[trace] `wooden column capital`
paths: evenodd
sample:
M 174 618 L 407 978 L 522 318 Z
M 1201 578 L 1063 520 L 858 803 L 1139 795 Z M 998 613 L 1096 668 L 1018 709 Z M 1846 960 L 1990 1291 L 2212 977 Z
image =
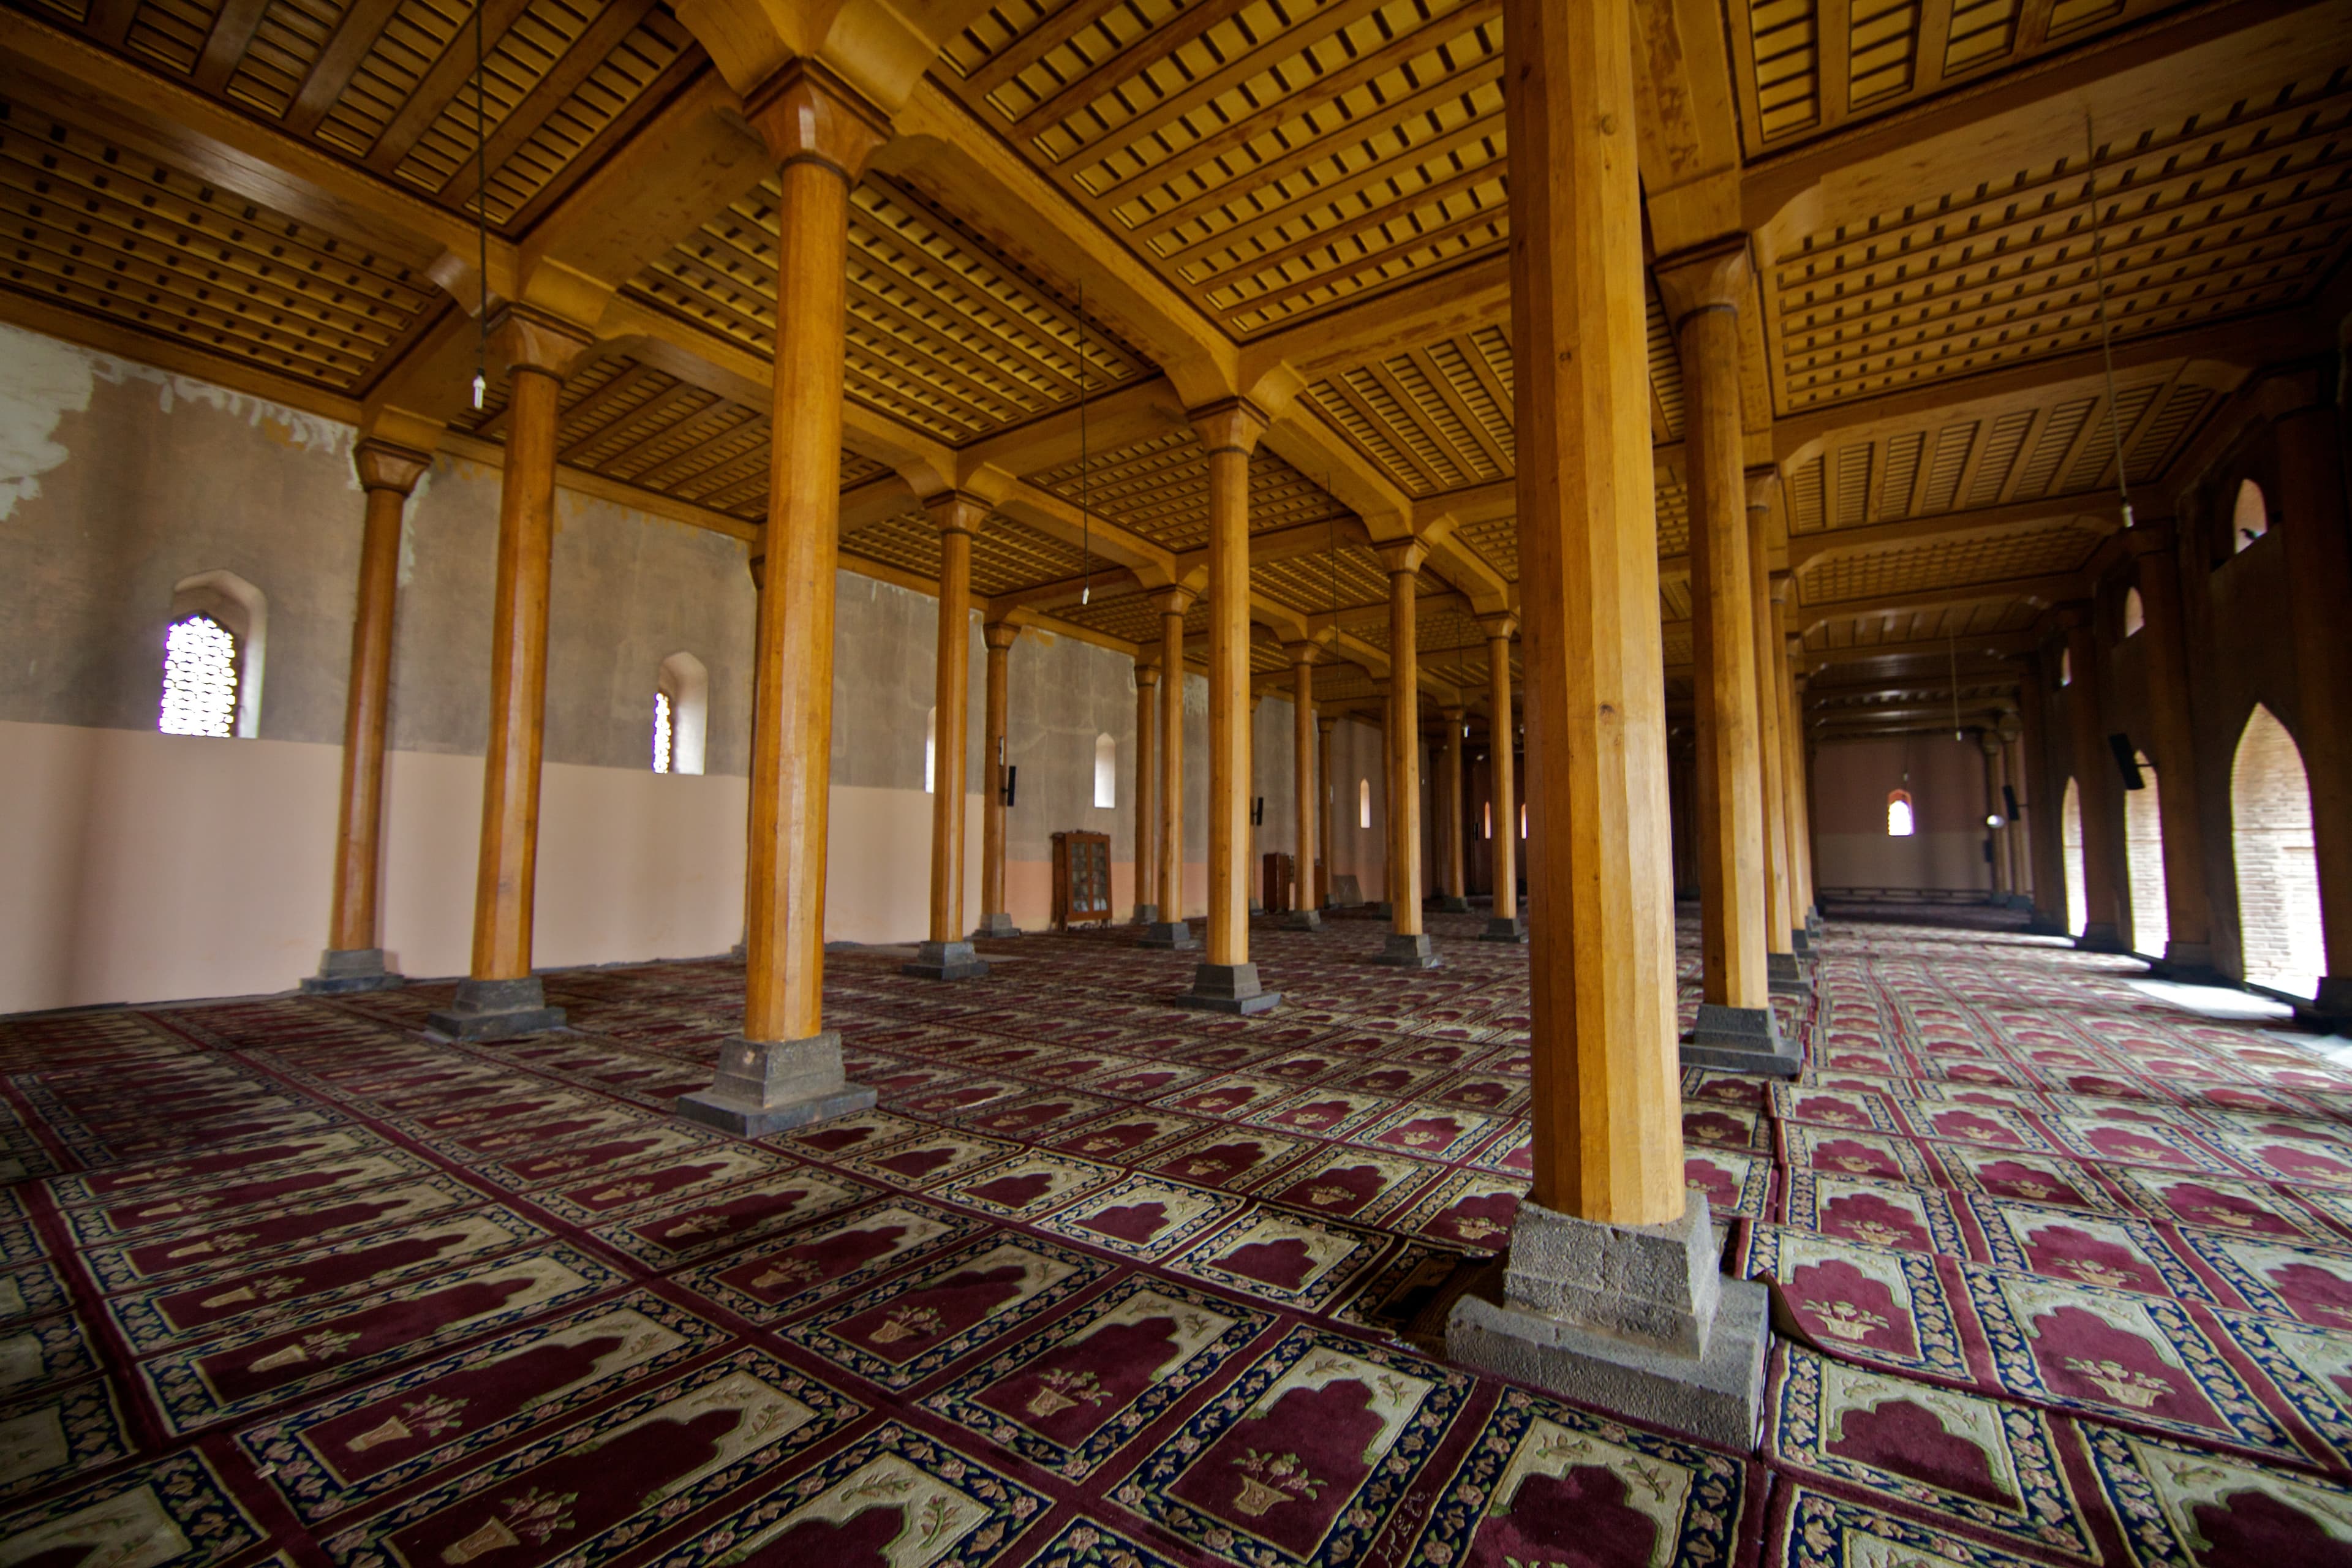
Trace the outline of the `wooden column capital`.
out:
M 490 356 L 509 372 L 530 369 L 561 381 L 595 341 L 588 330 L 554 313 L 526 304 L 510 303 L 496 310 L 488 324 L 487 340 Z
M 1503 613 L 1478 616 L 1476 621 L 1489 642 L 1507 642 L 1516 635 L 1519 622 L 1515 615 Z
M 1305 642 L 1286 642 L 1282 645 L 1282 650 L 1287 661 L 1295 668 L 1311 667 L 1321 659 L 1324 651 L 1319 645 L 1308 641 Z
M 1437 710 L 1439 717 L 1450 724 L 1458 726 L 1468 710 L 1465 706 L 1441 706 Z
M 1133 671 L 1136 685 L 1140 689 L 1152 689 L 1160 685 L 1160 672 L 1156 665 L 1138 663 Z
M 358 441 L 353 451 L 354 468 L 364 490 L 390 490 L 404 498 L 410 495 L 419 479 L 432 465 L 431 454 L 374 438 Z
M 990 503 L 982 498 L 967 492 L 949 490 L 922 498 L 922 504 L 937 527 L 942 531 L 976 535 L 981 530 L 992 510 Z
M 1401 574 L 1417 574 L 1428 559 L 1429 548 L 1417 539 L 1400 542 L 1384 544 L 1378 547 L 1377 553 L 1384 568 L 1391 577 Z
M 1769 573 L 1768 578 L 1768 591 L 1771 603 L 1778 605 L 1787 605 L 1791 600 L 1793 583 L 1793 574 L 1785 571 Z
M 1182 616 L 1188 612 L 1198 596 L 1193 591 L 1181 587 L 1171 587 L 1155 591 L 1149 595 L 1150 601 L 1161 616 Z
M 1662 302 L 1672 323 L 1677 326 L 1695 313 L 1709 310 L 1738 310 L 1747 303 L 1752 281 L 1747 236 L 1732 235 L 1658 259 L 1653 268 Z
M 2124 552 L 2134 559 L 2170 550 L 2177 540 L 2171 520 L 2136 520 L 2134 526 L 2123 531 L 2119 536 Z
M 1327 738 L 1335 728 L 1339 721 L 1336 715 L 1318 713 L 1315 721 L 1319 731 Z
M 1246 399 L 1234 398 L 1187 412 L 1188 420 L 1205 451 L 1236 450 L 1245 455 L 1253 452 L 1271 424 L 1271 418 Z
M 744 115 L 779 167 L 797 163 L 815 163 L 855 184 L 873 154 L 893 136 L 888 114 L 820 62 L 802 58 L 789 62 L 745 97 Z
M 984 645 L 991 651 L 1008 651 L 1016 642 L 1023 629 L 1020 625 L 1002 621 L 986 623 L 982 626 Z
M 1777 468 L 1769 466 L 1746 469 L 1744 477 L 1747 510 L 1769 510 L 1780 486 L 1780 477 Z

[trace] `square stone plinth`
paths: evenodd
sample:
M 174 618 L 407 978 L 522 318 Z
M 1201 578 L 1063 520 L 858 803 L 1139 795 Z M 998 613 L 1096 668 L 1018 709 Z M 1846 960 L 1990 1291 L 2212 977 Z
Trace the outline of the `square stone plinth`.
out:
M 459 981 L 451 1008 L 428 1014 L 427 1027 L 453 1039 L 473 1040 L 510 1037 L 565 1027 L 565 1010 L 545 1005 L 541 982 L 536 975 L 512 979 Z
M 1149 925 L 1139 945 L 1144 948 L 1164 951 L 1179 951 L 1195 948 L 1200 944 L 1187 922 L 1181 921 L 1156 921 Z
M 1806 995 L 1811 994 L 1811 983 L 1794 952 L 1768 952 L 1768 988 L 1774 994 Z
M 1381 952 L 1373 956 L 1372 963 L 1391 966 L 1428 969 L 1439 966 L 1440 961 L 1426 933 L 1404 934 L 1391 932 L 1388 937 Z
M 904 975 L 938 981 L 956 981 L 985 977 L 990 972 L 988 964 L 977 956 L 970 941 L 941 942 L 925 941 L 919 944 L 914 960 L 901 965 L 900 973 Z
M 1479 940 L 1489 942 L 1523 944 L 1528 940 L 1523 919 L 1515 916 L 1510 918 L 1492 917 Z
M 1008 912 L 999 911 L 984 915 L 972 934 L 973 939 L 1009 939 L 1020 937 L 1024 933 L 1014 925 Z
M 405 977 L 386 969 L 383 949 L 373 948 L 362 950 L 323 950 L 318 973 L 300 981 L 300 991 L 310 994 L 341 994 L 400 987 L 405 984 Z
M 1193 988 L 1174 998 L 1179 1006 L 1236 1015 L 1253 1015 L 1269 1011 L 1279 1005 L 1282 994 L 1265 991 L 1261 986 L 1255 963 L 1228 964 L 1202 963 L 1197 966 Z
M 1701 1004 L 1693 1033 L 1680 1043 L 1681 1065 L 1793 1079 L 1802 1070 L 1802 1055 L 1796 1044 L 1781 1036 L 1770 1008 L 1746 1008 Z
M 837 1032 L 829 1031 L 790 1042 L 729 1041 L 722 1048 L 717 1075 L 711 1088 L 678 1098 L 675 1110 L 684 1119 L 746 1137 L 758 1137 L 875 1108 L 877 1091 L 845 1082 Z
M 1323 929 L 1319 911 L 1311 909 L 1287 910 L 1281 918 L 1279 929 L 1301 931 L 1318 931 Z

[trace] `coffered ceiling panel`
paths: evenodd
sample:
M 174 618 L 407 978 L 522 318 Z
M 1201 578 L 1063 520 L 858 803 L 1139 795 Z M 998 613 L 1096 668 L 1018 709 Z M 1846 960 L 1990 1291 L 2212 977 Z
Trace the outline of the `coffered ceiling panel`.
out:
M 1162 633 L 1162 614 L 1147 594 L 1132 593 L 1113 595 L 1095 595 L 1089 606 L 1065 605 L 1055 613 L 1060 618 L 1138 645 L 1149 658 L 1159 647 Z M 1183 630 L 1188 637 L 1205 635 L 1208 625 L 1208 611 L 1204 601 L 1196 601 L 1186 613 Z
M 1996 536 L 1937 540 L 1910 546 L 1824 557 L 1810 563 L 1798 573 L 1799 592 L 1805 605 L 1929 591 L 1970 584 L 2031 578 L 2080 569 L 2105 536 L 2105 530 L 2070 519 L 2034 531 L 2009 531 Z
M 1766 268 L 1783 409 L 1793 412 L 2036 357 L 2097 346 L 2103 316 L 2116 341 L 2305 299 L 2345 251 L 2352 225 L 2352 82 L 2332 60 L 2267 96 L 2106 137 L 2086 177 L 2083 153 L 2068 153 L 2031 169 L 1986 169 L 1987 183 L 1971 191 L 1922 195 L 1913 205 L 1803 237 Z
M 126 153 L 96 135 L 0 99 L 0 289 L 341 394 L 357 393 L 437 310 L 443 298 L 429 280 L 348 241 L 219 189 L 192 174 Z
M 1743 139 L 1751 157 L 1915 103 L 1941 90 L 2084 41 L 2165 9 L 2168 0 L 1724 0 L 1731 26 Z
M 848 396 L 950 443 L 969 440 L 1059 406 L 1156 372 L 1138 354 L 1072 309 L 953 219 L 888 181 L 869 176 L 852 194 L 845 385 Z M 765 357 L 774 350 L 780 188 L 772 177 L 627 285 L 629 292 Z
M 1252 587 L 1284 606 L 1307 614 L 1328 613 L 1334 609 L 1384 603 L 1389 589 L 1385 570 L 1371 550 L 1344 545 L 1338 550 L 1276 562 L 1253 563 Z
M 1966 648 L 1969 639 L 2032 628 L 2042 614 L 2042 607 L 2011 598 L 1839 620 L 1811 629 L 1802 637 L 1807 649 L 1817 652 L 1851 648 L 1874 648 L 1926 653 Z
M 1171 0 L 1002 0 L 944 51 L 964 100 L 1226 330 L 1245 337 L 1500 247 L 1506 237 L 1499 0 L 1203 0 L 1181 6 Z
M 1208 535 L 1207 458 L 1192 431 L 1187 427 L 1117 451 L 1098 454 L 1027 477 L 1030 482 L 1167 548 L 1180 552 L 1205 548 Z M 1339 522 L 1354 515 L 1279 456 L 1262 447 L 1250 458 L 1249 527 L 1253 534 L 1305 524 Z
M 478 124 L 489 222 L 510 230 L 523 226 L 705 62 L 700 50 L 667 6 L 646 0 L 482 0 L 482 75 L 477 120 L 475 5 L 461 0 L 11 0 L 17 9 L 70 26 L 85 38 L 216 100 L 228 108 L 454 209 L 471 211 L 476 201 Z
M 971 585 L 974 595 L 985 598 L 1034 584 L 1078 576 L 1085 568 L 1078 551 L 1002 515 L 992 516 L 972 538 Z M 886 563 L 936 582 L 940 573 L 940 531 L 930 517 L 918 509 L 843 535 L 841 552 Z

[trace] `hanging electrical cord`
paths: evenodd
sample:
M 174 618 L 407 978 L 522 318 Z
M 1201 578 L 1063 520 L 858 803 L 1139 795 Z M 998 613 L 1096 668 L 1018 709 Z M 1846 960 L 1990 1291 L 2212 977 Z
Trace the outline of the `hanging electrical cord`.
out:
M 1959 688 L 1957 670 L 1956 635 L 1948 631 L 1948 660 L 1949 674 L 1954 732 L 1956 741 L 1965 741 L 1965 733 L 1959 721 Z
M 487 385 L 488 253 L 487 241 L 487 213 L 484 5 L 475 5 L 475 88 L 477 120 L 477 202 L 478 307 L 477 316 L 477 367 L 472 383 L 472 407 L 478 412 L 485 407 Z
M 1079 410 L 1081 431 L 1081 468 L 1080 477 L 1082 534 L 1082 563 L 1084 570 L 1081 600 L 1082 608 L 1090 604 L 1091 578 L 1089 487 L 1090 476 L 1090 453 L 1087 419 L 1088 370 L 1083 282 L 1078 287 L 1079 378 Z
M 1329 542 L 1328 554 L 1330 586 L 1331 621 L 1330 635 L 1335 638 L 1339 628 L 1339 583 L 1336 521 L 1338 514 L 1336 509 L 1327 516 L 1328 533 Z M 1328 499 L 1330 499 L 1330 475 L 1327 472 L 1324 489 Z
M 2086 150 L 2085 180 L 2090 206 L 2093 240 L 2092 261 L 2096 299 L 2096 318 L 2099 328 L 2105 371 L 2108 419 L 2113 445 L 2123 526 L 2127 530 L 2135 525 L 2120 428 L 2111 333 L 2104 277 L 2102 217 L 2095 185 L 2096 143 L 2090 110 L 2086 103 L 2084 110 Z

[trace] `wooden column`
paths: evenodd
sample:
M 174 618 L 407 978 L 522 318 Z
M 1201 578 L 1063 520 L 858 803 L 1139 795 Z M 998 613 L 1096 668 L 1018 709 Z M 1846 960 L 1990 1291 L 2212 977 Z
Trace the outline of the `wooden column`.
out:
M 1736 240 L 1659 263 L 1655 277 L 1675 331 L 1685 399 L 1697 732 L 1696 817 L 1702 903 L 1703 1012 L 1685 1060 L 1703 1065 L 1779 1072 L 1789 1062 L 1770 1012 L 1770 929 L 1775 923 L 1768 879 L 1756 603 L 1738 386 L 1738 310 L 1751 289 L 1745 241 Z
M 2001 830 L 1993 825 L 2002 812 L 2000 757 L 2001 748 L 1997 735 L 1990 731 L 1979 731 L 1978 739 L 1983 760 L 1983 807 L 1979 819 L 1988 883 L 1988 902 L 1996 907 L 2005 907 L 2007 900 L 2006 862 L 2001 845 Z
M 1391 922 L 1391 933 L 1376 962 L 1405 967 L 1435 967 L 1439 962 L 1423 930 L 1417 647 L 1418 571 L 1427 556 L 1426 547 L 1416 542 L 1382 547 L 1380 553 L 1390 578 L 1390 673 L 1386 721 L 1387 780 L 1387 884 Z
M 1773 989 L 1801 994 L 1809 988 L 1793 956 L 1796 919 L 1779 697 L 1779 671 L 1784 657 L 1775 617 L 1769 566 L 1770 501 L 1778 482 L 1775 469 L 1750 470 L 1745 475 L 1752 637 L 1754 654 L 1759 771 L 1762 805 L 1768 966 Z
M 1254 786 L 1249 599 L 1249 458 L 1268 422 L 1247 402 L 1234 401 L 1191 412 L 1189 420 L 1207 456 L 1209 529 L 1205 600 L 1209 624 L 1209 708 L 1208 917 L 1205 961 L 1198 967 L 1193 986 L 1179 999 L 1186 1005 L 1236 1014 L 1263 1012 L 1278 1004 L 1279 994 L 1263 992 L 1248 955 Z
M 1487 640 L 1491 750 L 1490 804 L 1493 814 L 1493 901 L 1490 919 L 1481 939 L 1517 943 L 1526 942 L 1526 926 L 1518 909 L 1518 805 L 1515 758 L 1517 740 L 1510 657 L 1511 640 L 1517 625 L 1516 617 L 1507 615 L 1480 617 Z
M 1156 667 L 1138 662 L 1134 669 L 1137 700 L 1132 793 L 1135 921 L 1147 926 L 1158 921 L 1157 876 L 1158 872 L 1156 792 L 1158 784 L 1156 756 L 1160 672 Z
M 1705 1201 L 1684 1189 L 1664 762 L 1666 735 L 1651 442 L 1631 0 L 1504 0 L 1506 119 L 1513 162 L 1511 251 L 1520 575 L 1529 762 L 1532 1191 L 1517 1209 L 1500 1304 L 1470 1291 L 1452 1310 L 1446 1345 L 1453 1359 L 1606 1401 L 1621 1414 L 1752 1444 L 1767 1342 L 1763 1287 L 1721 1279 Z
M 1466 855 L 1463 769 L 1464 721 L 1467 710 L 1459 706 L 1442 708 L 1439 714 L 1445 727 L 1440 759 L 1440 817 L 1436 842 L 1442 865 L 1442 910 L 1465 913 L 1469 908 L 1466 893 Z
M 2021 738 L 2030 785 L 2024 805 L 2029 826 L 2029 848 L 2032 858 L 2032 916 L 2028 929 L 2035 934 L 2062 935 L 2071 931 L 2063 854 L 2063 788 L 2054 775 L 2053 762 L 2063 751 L 2054 749 L 2048 727 L 2047 688 L 2041 670 L 2046 661 L 2037 655 L 2020 689 Z
M 2032 871 L 2027 800 L 2031 792 L 2025 771 L 2020 723 L 2014 712 L 2002 716 L 2000 731 L 2003 745 L 2003 775 L 2008 793 L 2003 801 L 2007 823 L 2004 835 L 2009 859 L 2009 887 L 2011 908 L 2031 909 Z M 2014 812 L 2007 810 L 2010 796 L 2017 802 Z
M 849 189 L 889 132 L 883 114 L 820 66 L 794 60 L 746 99 L 746 115 L 777 164 L 779 246 L 766 559 L 756 649 L 747 882 L 745 1037 L 723 1046 L 713 1088 L 680 1100 L 679 1113 L 751 1137 L 873 1106 L 875 1091 L 845 1084 L 837 1035 L 824 1030 L 822 1004 Z
M 430 1015 L 430 1026 L 457 1038 L 499 1037 L 562 1026 L 562 1010 L 546 1006 L 531 958 L 558 426 L 562 377 L 590 341 L 571 325 L 522 306 L 510 306 L 491 321 L 489 351 L 509 374 L 509 397 L 493 602 L 491 691 L 470 967 L 450 1010 Z
M 1322 837 L 1318 805 L 1325 775 L 1317 754 L 1312 669 L 1319 650 L 1311 641 L 1285 644 L 1294 676 L 1293 706 L 1295 851 L 1289 910 L 1284 921 L 1285 929 L 1312 931 L 1320 930 L 1318 883 L 1316 868 Z
M 1004 788 L 1009 760 L 1006 748 L 1009 716 L 1009 655 L 1022 630 L 1018 626 L 1001 621 L 987 624 L 982 630 L 986 651 L 985 743 L 982 761 L 984 789 L 982 829 L 982 916 L 974 937 L 1007 938 L 1020 935 L 1006 909 L 1006 806 Z
M 979 497 L 950 491 L 927 498 L 924 504 L 940 531 L 940 562 L 935 667 L 931 826 L 928 935 L 912 962 L 901 965 L 902 974 L 947 982 L 986 976 L 989 966 L 975 954 L 962 926 L 966 804 L 965 788 L 970 652 L 971 563 L 973 537 L 985 521 L 989 506 Z
M 1184 811 L 1182 772 L 1184 694 L 1183 625 L 1194 595 L 1186 589 L 1171 588 L 1154 593 L 1151 600 L 1161 615 L 1160 668 L 1164 683 L 1160 700 L 1160 764 L 1157 892 L 1160 900 L 1159 920 L 1146 931 L 1142 945 L 1174 950 L 1197 946 L 1184 916 L 1182 837 Z
M 2163 958 L 2167 974 L 2188 983 L 2218 982 L 2211 949 L 2212 913 L 2207 887 L 2204 831 L 2175 532 L 2169 526 L 2142 525 L 2127 531 L 2125 541 L 2138 549 L 2137 581 L 2143 612 L 2144 676 L 2158 784 L 2168 935 Z
M 2332 1020 L 2352 1019 L 2352 729 L 2342 719 L 2352 712 L 2352 641 L 2345 636 L 2346 605 L 2352 605 L 2352 539 L 2347 539 L 2345 463 L 2335 411 L 2321 399 L 2273 420 L 2280 466 L 2279 510 L 2284 546 L 2300 713 L 2306 716 L 2296 730 L 2310 793 L 2326 967 L 2315 998 L 2319 1011 Z
M 1816 916 L 1805 782 L 1805 751 L 1801 706 L 1797 700 L 1795 668 L 1802 653 L 1802 638 L 1789 635 L 1788 604 L 1794 588 L 1790 574 L 1774 574 L 1771 587 L 1771 663 L 1782 785 L 1781 795 L 1793 924 L 1792 942 L 1799 952 L 1807 952 Z
M 1333 779 L 1330 762 L 1330 743 L 1337 719 L 1318 715 L 1317 719 L 1318 745 L 1316 775 L 1320 788 L 1318 819 L 1319 837 L 1317 845 L 1321 868 L 1316 883 L 1316 900 L 1318 908 L 1329 904 L 1331 879 L 1334 875 L 1334 817 L 1347 807 Z
M 2073 745 L 2074 773 L 2081 819 L 2087 923 L 2076 944 L 2086 951 L 2119 952 L 2127 951 L 2121 934 L 2124 888 L 2118 777 L 2104 725 L 2098 651 L 2087 608 L 2074 610 L 2065 635 L 2071 679 L 2066 696 Z
M 429 453 L 370 437 L 354 448 L 354 465 L 366 495 L 350 662 L 330 932 L 318 973 L 302 979 L 301 988 L 310 994 L 337 994 L 384 988 L 403 984 L 402 976 L 385 971 L 379 936 L 379 881 L 382 855 L 382 807 L 400 543 L 405 501 L 432 460 Z

